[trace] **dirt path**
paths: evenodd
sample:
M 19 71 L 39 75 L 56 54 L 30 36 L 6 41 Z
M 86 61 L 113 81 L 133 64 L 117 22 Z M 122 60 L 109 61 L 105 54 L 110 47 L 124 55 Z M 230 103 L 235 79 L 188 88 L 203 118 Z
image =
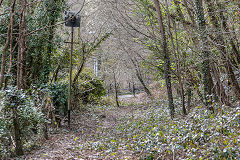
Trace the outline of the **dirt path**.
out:
M 77 112 L 73 113 L 73 121 L 71 126 L 71 130 L 68 129 L 65 124 L 59 129 L 52 134 L 50 134 L 49 140 L 46 141 L 41 148 L 37 148 L 37 149 L 29 153 L 24 159 L 41 160 L 63 160 L 86 159 L 109 159 L 106 157 L 104 158 L 100 156 L 102 154 L 95 151 L 87 149 L 85 146 L 88 145 L 88 142 L 94 142 L 99 140 L 97 138 L 99 134 L 99 138 L 105 134 L 110 134 L 106 132 L 98 133 L 99 129 L 104 130 L 109 130 L 113 129 L 120 123 L 119 119 L 127 115 L 131 114 L 131 107 L 120 107 L 122 108 L 100 109 L 96 110 L 92 112 Z
M 120 94 L 119 99 L 123 100 L 126 99 L 130 99 L 134 98 L 134 95 L 121 95 Z

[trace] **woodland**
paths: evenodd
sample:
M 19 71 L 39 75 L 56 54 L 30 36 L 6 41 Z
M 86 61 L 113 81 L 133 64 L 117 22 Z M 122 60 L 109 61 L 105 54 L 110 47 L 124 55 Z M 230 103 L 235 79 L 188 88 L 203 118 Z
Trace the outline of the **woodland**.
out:
M 203 160 L 207 159 L 222 160 L 229 160 L 240 159 L 240 0 L 234 0 L 0 0 L 0 159 L 6 160 L 10 159 L 55 160 L 94 159 L 187 160 Z M 80 26 L 71 27 L 67 26 L 67 22 L 74 23 L 79 18 Z M 73 15 L 66 18 L 67 11 L 74 11 Z

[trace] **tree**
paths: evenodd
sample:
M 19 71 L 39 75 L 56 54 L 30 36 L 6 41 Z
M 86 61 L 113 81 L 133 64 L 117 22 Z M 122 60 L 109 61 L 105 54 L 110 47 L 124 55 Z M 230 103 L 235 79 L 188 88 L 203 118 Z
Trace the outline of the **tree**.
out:
M 26 87 L 25 80 L 26 62 L 25 58 L 26 50 L 26 45 L 25 47 L 26 39 L 26 30 L 27 32 L 26 25 L 26 0 L 20 0 L 21 8 L 21 13 L 19 27 L 19 41 L 18 50 L 17 67 L 17 83 L 18 89 L 24 89 Z
M 196 9 L 198 21 L 198 30 L 199 28 L 201 50 L 202 54 L 201 53 L 202 61 L 202 72 L 203 76 L 204 94 L 205 104 L 207 105 L 211 104 L 209 96 L 213 93 L 213 84 L 211 75 L 210 70 L 210 53 L 208 50 L 208 42 L 207 38 L 206 25 L 204 16 L 203 5 L 203 1 L 201 0 L 195 0 Z
M 174 108 L 173 99 L 171 83 L 171 77 L 170 58 L 168 48 L 167 40 L 166 36 L 165 29 L 163 22 L 162 14 L 159 2 L 158 0 L 154 0 L 154 2 L 156 9 L 158 20 L 160 30 L 161 34 L 162 46 L 164 58 L 164 64 L 165 62 L 164 70 L 165 78 L 167 89 L 168 96 L 169 106 L 171 117 L 174 117 Z
M 135 61 L 132 57 L 131 60 L 136 72 L 136 75 L 138 79 L 144 88 L 144 90 L 148 96 L 148 97 L 152 97 L 152 94 L 146 85 L 143 79 L 143 78 L 140 68 L 139 64 L 135 58 Z

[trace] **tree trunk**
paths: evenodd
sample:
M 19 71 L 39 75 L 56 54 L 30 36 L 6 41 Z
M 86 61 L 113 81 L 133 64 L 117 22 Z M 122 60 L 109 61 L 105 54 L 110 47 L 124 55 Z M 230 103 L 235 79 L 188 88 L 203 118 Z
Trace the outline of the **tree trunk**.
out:
M 178 47 L 178 39 L 176 25 L 173 21 L 173 23 L 176 35 L 175 38 L 176 36 L 175 42 L 176 40 L 176 48 L 175 46 L 173 36 L 171 30 L 170 15 L 168 7 L 168 3 L 167 0 L 165 0 L 166 6 L 167 6 L 166 9 L 168 20 L 168 26 L 169 36 L 171 41 L 174 54 L 176 67 L 177 71 L 177 75 L 180 91 L 181 98 L 182 104 L 182 110 L 184 115 L 188 114 L 187 113 L 185 105 L 184 85 L 182 77 L 181 66 L 180 61 L 181 61 L 179 57 L 180 53 Z M 179 5 L 176 0 L 174 0 L 174 2 L 177 6 L 177 11 L 182 19 L 184 19 L 183 13 L 182 13 Z M 182 62 L 185 63 L 185 61 Z
M 48 31 L 48 37 L 47 50 L 46 54 L 43 55 L 44 60 L 43 64 L 45 67 L 43 69 L 43 83 L 47 83 L 49 80 L 49 75 L 51 70 L 50 69 L 51 59 L 51 55 L 53 51 L 54 47 L 53 48 L 55 30 L 56 26 L 55 27 L 56 22 L 56 18 L 54 14 L 51 13 L 55 12 L 59 12 L 52 6 L 54 6 L 55 0 L 49 0 L 48 2 L 48 6 L 46 3 L 46 9 L 49 10 L 48 15 L 49 26 Z
M 134 61 L 131 57 L 131 60 L 134 66 L 136 73 L 136 75 L 138 79 L 144 88 L 144 90 L 150 98 L 151 96 L 152 98 L 152 93 L 150 91 L 147 87 L 143 79 L 141 72 L 139 68 L 141 68 L 136 64 L 137 62 L 137 60 Z
M 45 66 L 43 70 L 43 78 L 42 76 L 43 80 L 42 81 L 44 82 L 42 83 L 47 83 L 49 81 L 49 77 L 51 62 L 51 55 L 53 51 L 53 45 L 54 41 L 53 43 L 54 37 L 54 26 L 55 22 L 54 17 L 51 17 L 52 21 L 51 19 L 49 30 L 48 33 L 49 31 L 48 39 L 47 50 L 46 55 L 42 56 L 45 57 L 43 64 Z
M 237 47 L 234 42 L 234 40 L 231 35 L 230 30 L 227 23 L 226 19 L 224 15 L 224 10 L 225 10 L 221 4 L 220 4 L 221 2 L 216 3 L 218 4 L 219 9 L 220 17 L 222 21 L 221 23 L 224 30 L 224 32 L 228 33 L 227 34 L 227 38 L 230 40 L 230 44 L 232 48 L 232 52 L 236 59 L 239 64 L 240 64 L 240 51 L 239 46 Z
M 152 93 L 150 91 L 147 87 L 143 79 L 141 74 L 137 72 L 136 74 L 138 79 L 144 88 L 144 91 L 147 93 L 148 97 L 152 97 Z
M 227 96 L 225 92 L 225 90 L 222 83 L 220 79 L 219 71 L 218 71 L 216 66 L 214 66 L 216 65 L 212 63 L 211 66 L 215 80 L 217 81 L 217 91 L 216 91 L 218 98 L 220 101 L 222 103 L 226 105 L 230 106 L 230 104 Z
M 60 69 L 60 64 L 58 64 L 57 68 L 55 70 L 51 79 L 51 83 L 56 82 L 57 81 L 57 77 Z
M 12 2 L 11 11 L 10 22 L 8 26 L 7 35 L 7 37 L 5 45 L 2 52 L 1 66 L 0 77 L 0 90 L 2 87 L 4 82 L 5 76 L 6 60 L 7 49 L 8 49 L 10 43 L 10 53 L 12 50 L 12 38 L 13 28 L 14 16 L 14 12 L 16 0 L 15 0 Z M 10 60 L 10 65 L 11 63 L 11 58 Z M 6 87 L 6 82 L 5 85 Z M 2 1 L 1 2 L 2 4 Z M 11 56 L 11 53 L 10 54 Z
M 155 5 L 158 19 L 159 26 L 161 34 L 162 42 L 163 51 L 164 57 L 165 68 L 164 71 L 166 84 L 167 88 L 168 98 L 170 113 L 170 114 L 173 119 L 174 115 L 174 108 L 173 99 L 171 83 L 171 78 L 170 57 L 168 51 L 167 40 L 164 26 L 162 17 L 162 13 L 159 2 L 158 0 L 153 0 Z
M 74 85 L 77 81 L 77 80 L 81 73 L 84 67 L 86 59 L 83 54 L 83 58 L 79 68 L 78 69 L 78 70 L 74 78 L 73 83 Z
M 235 76 L 234 72 L 230 63 L 228 62 L 226 65 L 227 73 L 229 78 L 232 85 L 233 91 L 234 92 L 237 99 L 240 100 L 240 88 L 237 80 Z
M 187 98 L 188 96 L 187 100 L 187 104 L 188 112 L 190 112 L 191 106 L 191 101 L 192 93 L 192 89 L 189 87 L 187 90 Z
M 21 8 L 21 17 L 19 27 L 19 48 L 18 52 L 17 69 L 17 85 L 18 89 L 24 89 L 25 87 L 24 76 L 25 78 L 25 54 L 26 48 L 25 44 L 26 32 L 26 0 L 20 0 Z
M 15 7 L 16 0 L 14 0 L 13 3 L 11 11 L 10 26 L 11 26 L 10 28 L 9 43 L 10 49 L 9 58 L 9 62 L 8 75 L 9 76 L 5 77 L 5 86 L 4 88 L 6 89 L 8 81 L 9 77 L 10 78 L 12 66 L 13 54 L 12 56 L 13 52 L 12 54 L 13 50 L 13 29 L 14 25 Z
M 187 10 L 189 16 L 192 22 L 194 27 L 196 27 L 195 17 L 194 16 L 190 10 L 189 5 L 188 7 L 188 2 L 185 0 L 183 0 L 183 2 Z
M 131 89 L 131 83 L 129 81 L 129 92 L 131 93 L 132 92 Z
M 21 136 L 21 132 L 19 124 L 19 120 L 17 106 L 18 105 L 14 106 L 13 111 L 14 118 L 13 119 L 13 123 L 15 136 L 15 140 L 16 146 L 15 151 L 17 156 L 20 156 L 24 154 L 23 149 Z
M 119 107 L 120 107 L 118 96 L 118 89 L 119 85 L 116 80 L 116 76 L 114 71 L 114 78 L 113 76 L 114 80 L 115 96 L 115 100 L 118 108 Z
M 7 33 L 7 37 L 5 45 L 2 52 L 1 66 L 0 77 L 0 89 L 2 88 L 4 80 L 5 74 L 6 57 L 7 52 L 6 54 L 9 45 L 10 37 L 11 24 L 9 24 Z
M 136 96 L 136 92 L 135 83 L 133 81 L 133 86 L 132 91 L 135 98 Z
M 201 52 L 202 58 L 202 72 L 203 76 L 204 94 L 205 103 L 208 107 L 211 103 L 211 101 L 209 97 L 207 96 L 212 94 L 213 84 L 213 83 L 210 71 L 210 52 L 209 52 L 206 28 L 206 25 L 204 17 L 203 3 L 202 0 L 195 0 L 196 10 L 197 8 L 198 25 L 200 37 Z
M 221 58 L 223 62 L 225 69 L 226 67 L 227 74 L 233 87 L 233 90 L 238 100 L 240 100 L 240 88 L 239 86 L 236 78 L 233 71 L 230 59 L 227 57 L 229 57 L 225 48 L 225 44 L 223 34 L 221 31 L 221 28 L 219 22 L 217 21 L 215 11 L 212 3 L 211 0 L 204 0 L 207 2 L 208 10 L 210 17 L 211 22 L 213 25 L 216 33 L 217 32 L 221 32 L 216 34 L 217 47 L 221 54 Z M 227 26 L 226 25 L 225 19 L 222 12 L 222 16 L 223 26 L 225 30 L 229 30 Z M 236 48 L 234 50 L 235 45 L 233 45 L 232 48 L 233 53 L 235 52 Z M 219 85 L 222 85 L 220 84 L 220 80 L 215 79 L 219 82 Z M 231 43 L 230 44 L 234 43 L 231 39 Z M 225 88 L 223 88 L 221 87 L 221 90 Z M 223 91 L 221 91 L 225 93 L 224 89 Z M 226 99 L 225 97 L 222 98 Z M 224 96 L 224 94 L 221 95 Z M 236 52 L 235 55 L 237 54 Z M 215 78 L 217 78 L 216 76 Z
M 204 104 L 204 98 L 202 94 L 199 89 L 200 83 L 200 81 L 199 81 L 197 76 L 192 73 L 195 71 L 192 71 L 188 68 L 186 69 L 188 74 L 187 73 L 188 77 L 188 83 L 189 83 L 188 85 L 192 92 L 192 88 L 196 89 L 196 91 L 199 97 L 200 101 Z
M 232 87 L 237 99 L 240 100 L 240 87 L 236 78 L 234 72 L 232 68 L 231 61 L 230 63 L 231 58 L 230 56 L 230 60 L 228 55 L 227 55 L 226 54 L 227 64 L 226 62 L 226 67 L 228 75 L 229 78 L 232 85 Z M 221 4 L 220 3 L 218 4 L 220 11 L 220 17 L 222 21 L 222 25 L 224 30 L 228 33 L 228 37 L 230 41 L 230 46 L 231 44 L 233 54 L 234 54 L 238 61 L 239 59 L 240 61 L 240 54 L 230 34 L 229 27 L 227 25 L 226 19 L 223 13 L 223 8 Z M 240 63 L 239 60 L 238 63 Z

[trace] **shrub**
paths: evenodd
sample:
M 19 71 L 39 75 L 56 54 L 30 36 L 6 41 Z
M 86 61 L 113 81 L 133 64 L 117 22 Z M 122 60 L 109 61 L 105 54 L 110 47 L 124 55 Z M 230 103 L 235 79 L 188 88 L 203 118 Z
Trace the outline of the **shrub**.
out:
M 53 104 L 55 108 L 55 114 L 60 115 L 64 115 L 64 117 L 67 113 L 68 96 L 68 84 L 64 83 L 61 83 L 58 82 L 51 84 L 47 86 L 48 93 L 52 100 Z
M 92 76 L 90 72 L 83 72 L 79 78 L 78 83 L 75 83 L 74 85 L 73 94 L 75 98 L 74 102 L 79 101 L 77 102 L 81 101 L 84 104 L 90 103 L 97 102 L 105 95 L 105 89 L 102 80 L 98 79 L 97 78 Z
M 17 107 L 18 114 L 19 118 L 19 126 L 20 126 L 23 145 L 25 149 L 30 148 L 34 145 L 35 145 L 42 132 L 43 125 L 45 121 L 44 115 L 41 111 L 41 107 L 35 105 L 34 98 L 34 97 L 28 95 L 15 87 L 10 86 L 7 90 L 3 91 L 0 92 L 0 158 L 6 156 L 10 151 L 14 150 L 14 141 L 12 137 L 14 137 L 13 118 L 14 118 L 13 111 L 13 107 Z

